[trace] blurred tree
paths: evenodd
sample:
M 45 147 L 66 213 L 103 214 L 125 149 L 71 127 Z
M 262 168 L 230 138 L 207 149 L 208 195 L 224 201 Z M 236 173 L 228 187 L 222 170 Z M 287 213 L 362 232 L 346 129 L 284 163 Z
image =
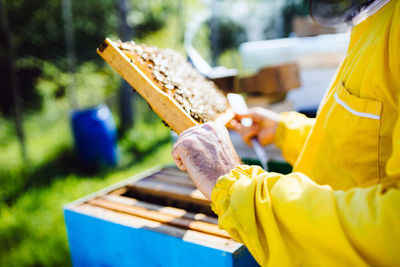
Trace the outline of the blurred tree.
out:
M 178 0 L 176 12 L 177 14 L 180 35 L 179 38 L 180 42 L 184 43 L 184 35 L 186 28 L 184 15 L 184 11 L 185 7 L 183 1 L 184 0 Z
M 140 39 L 144 38 L 151 33 L 157 31 L 161 29 L 165 26 L 168 16 L 175 15 L 175 10 L 176 2 L 172 0 L 154 0 L 150 1 L 131 1 L 131 5 L 132 7 L 129 13 L 128 19 L 128 23 L 135 29 L 134 37 Z
M 309 1 L 307 0 L 287 0 L 282 12 L 282 15 L 284 23 L 284 36 L 286 37 L 293 31 L 292 27 L 293 17 L 296 15 L 305 16 L 309 14 Z
M 123 135 L 133 126 L 133 107 L 132 109 L 133 100 L 132 87 L 124 80 L 120 88 L 119 93 L 119 107 L 121 123 L 120 124 L 120 134 Z M 128 20 L 128 15 L 129 9 L 127 0 L 115 0 L 116 7 L 119 19 L 118 30 L 120 39 L 123 41 L 128 41 L 132 39 L 133 32 L 133 28 L 129 25 Z
M 0 0 L 0 24 L 2 35 L 2 39 L 4 40 L 4 44 L 7 57 L 8 68 L 6 73 L 8 73 L 10 78 L 10 89 L 14 106 L 14 110 L 16 130 L 20 142 L 21 148 L 21 153 L 24 160 L 26 160 L 26 151 L 25 138 L 23 129 L 23 125 L 21 108 L 20 104 L 18 79 L 15 67 L 15 50 L 14 39 L 11 31 L 10 30 L 7 12 L 4 4 L 4 0 Z
M 114 0 L 118 16 L 118 31 L 119 37 L 122 41 L 126 41 L 134 39 L 141 39 L 153 32 L 160 30 L 166 25 L 167 18 L 174 10 L 174 1 L 168 0 L 136 1 L 120 0 Z M 122 85 L 119 91 L 119 109 L 121 122 L 119 132 L 123 136 L 133 125 L 133 108 L 136 94 L 132 94 L 132 88 L 127 82 L 123 81 Z
M 208 24 L 210 29 L 210 37 L 211 55 L 212 65 L 215 66 L 217 65 L 217 60 L 219 55 L 221 54 L 220 51 L 219 34 L 221 33 L 218 26 L 218 20 L 217 9 L 216 4 L 217 0 L 211 0 L 209 6 L 210 4 L 210 8 L 211 14 Z
M 73 20 L 72 15 L 71 0 L 62 0 L 62 12 L 64 23 L 65 38 L 65 42 L 67 54 L 68 69 L 72 76 L 72 80 L 68 87 L 68 94 L 70 105 L 74 108 L 78 108 L 78 101 L 76 95 L 76 80 L 75 82 L 76 62 L 75 37 L 73 29 Z
M 20 84 L 20 101 L 25 111 L 41 109 L 42 101 L 41 97 L 34 87 L 37 79 L 41 74 L 42 65 L 44 61 L 49 61 L 63 70 L 67 70 L 65 47 L 65 37 L 63 29 L 63 20 L 60 0 L 21 0 L 17 1 L 9 0 L 4 0 L 4 7 L 8 14 L 10 29 L 14 37 L 15 51 L 15 71 Z M 77 65 L 88 60 L 102 61 L 94 51 L 105 37 L 115 31 L 115 16 L 113 3 L 107 0 L 87 1 L 74 0 L 72 4 L 72 11 L 74 18 L 72 27 L 75 34 L 77 54 Z M 0 82 L 4 89 L 0 91 L 0 111 L 5 115 L 10 116 L 12 110 L 11 77 L 6 72 L 8 59 L 6 43 L 0 41 Z M 0 34 L 4 37 L 4 29 Z
M 247 37 L 245 29 L 241 25 L 226 17 L 216 16 L 212 16 L 207 23 L 210 28 L 211 50 L 212 56 L 211 54 L 213 65 L 215 66 L 218 58 L 222 53 L 230 49 L 237 49 L 240 44 L 247 41 Z
M 8 12 L 10 31 L 14 35 L 15 58 L 14 70 L 19 81 L 21 107 L 27 112 L 40 110 L 43 103 L 42 95 L 35 88 L 36 81 L 42 74 L 43 63 L 48 62 L 54 65 L 62 71 L 68 71 L 68 64 L 64 23 L 62 12 L 62 0 L 3 0 L 4 9 Z M 73 25 L 66 25 L 75 37 L 76 63 L 77 67 L 88 60 L 96 62 L 103 67 L 104 62 L 94 51 L 106 36 L 116 36 L 119 19 L 114 1 L 104 0 L 88 1 L 70 0 L 73 17 Z M 141 1 L 125 0 L 132 8 L 126 10 L 125 28 L 135 29 L 135 38 L 142 38 L 164 27 L 169 16 L 176 15 L 176 3 L 172 0 L 163 0 Z M 6 42 L 0 41 L 0 82 L 3 88 L 0 92 L 0 113 L 6 116 L 11 116 L 13 108 L 11 78 L 8 68 L 8 56 Z M 4 30 L 0 29 L 1 40 L 4 40 Z M 127 34 L 131 36 L 121 39 L 130 39 L 133 35 Z

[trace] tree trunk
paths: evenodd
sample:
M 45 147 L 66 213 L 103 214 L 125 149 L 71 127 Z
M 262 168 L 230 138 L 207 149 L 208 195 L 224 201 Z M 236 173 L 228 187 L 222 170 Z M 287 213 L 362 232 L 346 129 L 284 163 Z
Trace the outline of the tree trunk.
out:
M 185 20 L 184 5 L 182 0 L 178 0 L 177 7 L 177 13 L 179 28 L 180 32 L 179 33 L 179 42 L 184 42 L 184 37 L 186 29 Z
M 21 99 L 18 82 L 18 79 L 15 66 L 15 48 L 12 33 L 10 29 L 7 14 L 7 12 L 4 0 L 0 0 L 0 14 L 1 30 L 3 31 L 5 39 L 4 41 L 8 51 L 8 58 L 9 72 L 11 84 L 11 89 L 14 105 L 14 113 L 15 125 L 17 134 L 20 144 L 21 154 L 24 161 L 27 161 L 27 153 L 26 149 L 25 136 L 23 126 L 22 112 L 21 103 Z
M 72 108 L 78 108 L 78 102 L 76 94 L 76 82 L 75 78 L 76 66 L 76 61 L 75 42 L 73 26 L 72 10 L 71 5 L 71 0 L 62 0 L 62 14 L 64 22 L 65 40 L 67 55 L 68 65 L 68 69 L 72 76 L 72 82 L 68 86 L 68 97 Z
M 133 126 L 133 103 L 134 99 L 131 86 L 123 79 L 123 83 L 120 89 L 119 94 L 120 120 L 121 118 L 120 131 L 122 135 Z M 129 25 L 127 21 L 127 17 L 129 9 L 128 6 L 128 2 L 125 0 L 115 0 L 116 7 L 119 20 L 119 24 L 118 28 L 119 36 L 122 41 L 127 41 L 131 40 L 133 33 L 133 29 Z
M 210 23 L 210 32 L 211 52 L 211 56 L 212 66 L 216 67 L 219 54 L 219 34 L 218 30 L 217 5 L 216 0 L 211 0 L 210 5 L 211 12 Z

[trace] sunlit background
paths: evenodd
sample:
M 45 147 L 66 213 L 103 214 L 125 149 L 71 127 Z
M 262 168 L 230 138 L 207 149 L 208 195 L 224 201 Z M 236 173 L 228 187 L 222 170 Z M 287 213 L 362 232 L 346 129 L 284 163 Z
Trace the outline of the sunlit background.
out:
M 321 46 L 309 47 L 316 42 L 299 44 L 291 55 L 286 49 L 276 60 L 268 56 L 269 51 L 258 50 L 256 41 L 290 37 L 302 37 L 345 31 L 318 27 L 309 19 L 307 0 L 150 0 L 146 1 L 132 0 L 0 0 L 1 21 L 0 34 L 0 234 L 0 266 L 67 266 L 71 265 L 62 210 L 62 206 L 67 203 L 159 164 L 171 164 L 172 141 L 170 131 L 142 98 L 123 83 L 120 76 L 97 55 L 96 49 L 106 37 L 115 40 L 131 40 L 149 45 L 172 48 L 185 55 L 188 47 L 192 47 L 212 66 L 222 66 L 237 70 L 240 76 L 256 72 L 263 65 L 284 63 L 298 60 L 297 54 L 306 54 L 305 49 L 340 55 L 332 60 L 316 55 L 318 64 L 310 64 L 310 57 L 299 63 L 303 87 L 288 95 L 285 101 L 291 101 L 294 109 L 315 110 L 345 49 L 347 37 L 342 35 L 329 51 L 322 51 Z M 74 113 L 100 107 L 110 108 L 116 126 L 117 144 L 113 152 L 117 157 L 114 162 L 88 163 L 83 160 L 75 148 L 72 124 Z M 315 70 L 317 74 L 303 71 L 303 67 Z M 269 57 L 260 63 L 251 57 L 262 58 Z M 312 99 L 312 103 L 303 103 L 305 99 Z M 313 86 L 321 90 L 310 90 Z M 276 48 L 284 47 L 283 43 Z

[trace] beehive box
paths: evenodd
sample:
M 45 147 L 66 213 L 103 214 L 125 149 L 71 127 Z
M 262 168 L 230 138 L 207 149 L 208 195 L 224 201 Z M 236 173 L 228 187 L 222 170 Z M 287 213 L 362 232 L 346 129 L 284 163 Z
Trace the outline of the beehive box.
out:
M 279 96 L 283 95 L 283 97 L 291 90 L 300 87 L 301 85 L 299 73 L 299 67 L 297 63 L 288 63 L 285 64 L 261 68 L 256 74 L 250 76 L 244 77 L 239 78 L 237 84 L 237 92 L 243 92 L 249 94 L 257 94 L 257 96 L 275 96 L 279 98 Z
M 173 167 L 165 167 L 151 170 L 69 204 L 64 207 L 64 213 L 72 262 L 74 266 L 195 266 L 203 267 L 212 266 L 258 266 L 248 251 L 243 245 L 232 240 L 225 231 L 218 229 L 217 218 L 210 208 L 210 203 L 197 189 L 186 173 L 180 171 Z

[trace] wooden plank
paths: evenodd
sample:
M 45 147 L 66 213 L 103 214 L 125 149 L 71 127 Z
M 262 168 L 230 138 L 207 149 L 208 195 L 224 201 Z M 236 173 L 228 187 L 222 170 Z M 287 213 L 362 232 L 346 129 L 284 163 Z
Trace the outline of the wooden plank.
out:
M 177 168 L 173 167 L 168 167 L 163 169 L 159 172 L 154 174 L 159 174 L 157 173 L 164 174 L 174 176 L 178 176 L 183 178 L 184 179 L 191 180 L 187 172 L 182 171 Z
M 149 177 L 149 178 L 155 181 L 159 181 L 162 182 L 167 183 L 184 186 L 193 188 L 194 190 L 196 187 L 194 183 L 193 183 L 189 177 L 188 178 L 184 177 L 170 175 L 166 174 L 163 172 L 162 172 Z
M 97 49 L 97 53 L 108 63 L 148 102 L 151 107 L 161 118 L 168 125 L 178 134 L 191 127 L 199 124 L 188 114 L 182 108 L 173 98 L 164 92 L 155 84 L 153 80 L 146 75 L 146 70 L 138 64 L 135 64 L 135 60 L 130 58 L 118 48 L 116 44 L 107 38 L 101 46 Z M 228 109 L 225 113 L 218 117 L 215 122 L 225 125 L 233 118 L 234 114 L 232 110 Z
M 175 216 L 197 221 L 201 221 L 213 224 L 218 226 L 218 219 L 207 215 L 202 213 L 194 213 L 186 211 L 186 210 L 168 206 L 163 206 L 146 202 L 140 201 L 134 198 L 114 195 L 107 195 L 100 197 L 103 199 L 114 202 L 127 205 L 140 207 L 145 208 L 150 210 L 154 210 L 158 211 Z
M 234 251 L 242 245 L 231 239 L 208 234 L 203 232 L 200 232 L 189 229 L 185 229 L 167 224 L 163 224 L 154 220 L 150 220 L 130 214 L 122 213 L 100 207 L 87 204 L 83 204 L 75 207 L 70 207 L 70 210 L 88 215 L 93 216 L 116 223 L 136 228 L 149 229 L 168 235 L 179 238 L 181 238 L 186 241 L 226 251 Z
M 144 208 L 143 207 L 133 206 L 117 203 L 102 199 L 93 199 L 86 202 L 92 205 L 97 206 L 104 208 L 137 216 L 148 219 L 154 220 L 163 223 L 180 227 L 194 230 L 218 236 L 227 238 L 231 237 L 224 231 L 219 229 L 216 225 L 200 221 L 195 221 L 184 218 L 177 217 L 172 215 Z
M 153 181 L 147 178 L 136 182 L 132 184 L 127 185 L 127 189 L 154 195 L 159 196 L 171 198 L 184 201 L 190 203 L 201 205 L 206 207 L 210 207 L 210 201 L 206 199 L 202 193 L 198 189 L 190 188 L 192 187 L 180 186 L 166 183 L 158 181 Z
M 118 195 L 122 195 L 126 193 L 128 189 L 126 187 L 122 187 L 120 188 L 119 188 L 109 193 L 109 194 Z
M 217 116 L 215 120 L 214 121 L 215 123 L 220 124 L 225 126 L 226 125 L 234 118 L 235 114 L 231 108 L 228 108 L 225 112 Z
M 229 93 L 233 92 L 234 86 L 234 82 L 236 75 L 231 75 L 233 76 L 227 76 L 215 78 L 211 78 L 211 79 L 218 87 L 219 88 L 225 92 Z
M 120 225 L 141 231 L 145 229 L 164 234 L 166 236 L 177 237 L 173 239 L 181 239 L 187 242 L 184 243 L 192 243 L 232 253 L 242 246 L 242 244 L 238 243 L 232 239 L 216 236 L 205 233 L 173 226 L 171 225 L 163 224 L 159 222 L 128 214 L 118 212 L 100 207 L 87 204 L 83 204 L 76 206 L 68 206 L 64 211 L 64 213 L 69 213 L 82 214 L 83 218 L 97 218 L 109 222 L 114 225 Z M 77 224 L 74 222 L 69 223 L 76 228 L 80 228 L 82 224 Z M 120 242 L 123 240 L 119 239 L 117 240 Z M 104 231 L 100 231 L 100 233 L 104 233 Z M 68 230 L 68 235 L 71 233 Z M 134 242 L 134 239 L 129 241 Z M 106 231 L 108 236 L 109 232 Z

